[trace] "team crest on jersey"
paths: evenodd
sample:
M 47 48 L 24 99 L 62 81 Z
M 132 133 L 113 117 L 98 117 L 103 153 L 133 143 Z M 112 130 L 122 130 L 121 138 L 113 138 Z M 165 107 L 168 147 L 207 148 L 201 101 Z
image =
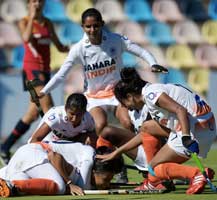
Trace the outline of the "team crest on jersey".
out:
M 157 95 L 153 92 L 151 92 L 147 95 L 148 99 L 153 100 L 156 96 Z
M 49 120 L 51 121 L 55 119 L 55 115 L 53 114 L 49 116 L 48 119 Z

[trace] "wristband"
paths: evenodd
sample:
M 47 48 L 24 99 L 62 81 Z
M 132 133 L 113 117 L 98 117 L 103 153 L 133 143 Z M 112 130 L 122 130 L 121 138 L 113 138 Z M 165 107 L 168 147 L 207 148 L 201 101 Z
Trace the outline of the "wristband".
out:
M 151 165 L 148 165 L 148 171 L 152 176 L 156 176 L 156 175 Z

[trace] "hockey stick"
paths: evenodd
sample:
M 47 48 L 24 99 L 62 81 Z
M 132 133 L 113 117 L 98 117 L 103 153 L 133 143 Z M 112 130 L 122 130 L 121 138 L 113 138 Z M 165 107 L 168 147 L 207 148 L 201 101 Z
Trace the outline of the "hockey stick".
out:
M 191 156 L 196 163 L 201 172 L 205 178 L 207 182 L 210 187 L 210 188 L 213 192 L 217 193 L 217 187 L 213 185 L 206 172 L 203 165 L 202 164 L 196 153 L 192 153 Z
M 40 104 L 39 98 L 36 92 L 32 83 L 32 81 L 28 80 L 27 79 L 26 86 L 31 96 L 32 100 L 36 105 L 38 109 L 38 111 L 41 117 L 43 117 L 44 114 Z
M 105 195 L 110 194 L 110 195 L 114 194 L 112 195 L 119 194 L 158 194 L 166 192 L 163 190 L 141 190 L 125 189 L 110 189 L 108 190 L 84 190 L 84 193 L 87 195 Z

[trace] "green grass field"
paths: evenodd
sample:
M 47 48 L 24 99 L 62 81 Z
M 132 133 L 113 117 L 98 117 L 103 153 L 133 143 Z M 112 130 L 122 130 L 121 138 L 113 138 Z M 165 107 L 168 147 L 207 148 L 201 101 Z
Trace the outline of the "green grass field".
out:
M 11 199 L 18 200 L 35 200 L 40 198 L 40 200 L 69 200 L 76 199 L 83 200 L 87 199 L 92 200 L 117 200 L 115 199 L 122 200 L 135 200 L 139 199 L 156 200 L 171 200 L 169 199 L 176 200 L 194 200 L 198 199 L 203 200 L 213 200 L 217 199 L 217 192 L 216 194 L 211 191 L 208 185 L 207 185 L 203 194 L 195 195 L 186 195 L 185 192 L 186 188 L 187 190 L 188 185 L 180 185 L 176 186 L 176 191 L 170 192 L 171 193 L 159 194 L 149 194 L 121 195 L 91 195 L 81 196 L 72 196 L 68 195 L 62 196 L 34 196 L 14 197 L 10 197 Z M 216 144 L 209 153 L 207 159 L 203 160 L 202 161 L 203 164 L 212 168 L 217 172 L 217 161 L 216 157 L 217 151 Z M 132 170 L 128 170 L 129 178 L 130 181 L 141 181 L 143 180 L 141 175 L 136 171 Z M 187 164 L 191 165 L 195 165 L 194 161 L 190 160 Z M 213 182 L 216 186 L 217 184 L 217 174 Z M 129 162 L 128 159 L 127 162 Z

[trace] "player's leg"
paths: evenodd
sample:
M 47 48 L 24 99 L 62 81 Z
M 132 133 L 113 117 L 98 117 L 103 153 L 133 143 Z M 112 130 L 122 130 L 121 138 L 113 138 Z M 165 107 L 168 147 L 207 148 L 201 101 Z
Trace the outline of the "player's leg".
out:
M 177 179 L 187 179 L 191 182 L 190 183 L 189 187 L 186 192 L 188 194 L 195 194 L 200 193 L 203 191 L 206 184 L 206 180 L 197 167 L 190 166 L 179 164 L 184 162 L 188 160 L 188 158 L 177 154 L 177 153 L 166 144 L 159 153 L 169 156 L 167 158 L 168 161 L 166 163 L 164 158 L 164 162 L 162 164 L 158 164 L 155 168 L 154 166 L 154 171 L 156 176 L 151 176 L 149 173 L 148 179 L 148 183 L 147 182 L 142 186 L 147 187 L 148 184 L 153 186 L 155 186 L 159 181 L 159 179 L 163 180 L 164 179 L 170 179 L 168 180 Z M 206 168 L 206 172 L 207 172 L 210 179 L 213 179 L 214 175 L 214 171 L 210 168 Z M 161 157 L 156 156 L 156 160 L 157 159 Z
M 1 146 L 1 155 L 7 164 L 8 163 L 10 156 L 10 151 L 11 147 L 15 144 L 17 140 L 29 130 L 31 123 L 37 119 L 38 115 L 37 109 L 35 104 L 31 102 L 29 102 L 29 105 L 27 111 L 23 117 L 19 120 L 10 134 Z
M 119 104 L 116 109 L 115 115 L 116 117 L 124 128 L 128 130 L 134 131 L 134 127 L 132 123 L 131 122 L 128 112 L 128 109 Z
M 34 185 L 35 187 L 35 193 L 48 194 L 64 194 L 66 187 L 65 189 L 65 185 L 64 181 L 60 175 L 54 167 L 49 163 L 45 163 L 34 167 L 33 169 L 30 169 L 25 173 L 33 179 L 37 180 Z M 42 181 L 45 180 L 44 182 Z
M 89 111 L 93 118 L 95 122 L 96 132 L 98 136 L 102 133 L 101 132 L 106 125 L 107 127 L 107 115 L 105 111 L 102 109 L 104 108 L 102 108 L 98 106 L 99 107 L 94 107 Z
M 48 94 L 44 96 L 40 99 L 39 99 L 41 107 L 43 112 L 45 113 L 54 105 L 53 102 L 52 98 L 50 94 Z M 39 86 L 35 87 L 36 92 L 39 93 L 44 86 L 42 85 L 37 85 Z

